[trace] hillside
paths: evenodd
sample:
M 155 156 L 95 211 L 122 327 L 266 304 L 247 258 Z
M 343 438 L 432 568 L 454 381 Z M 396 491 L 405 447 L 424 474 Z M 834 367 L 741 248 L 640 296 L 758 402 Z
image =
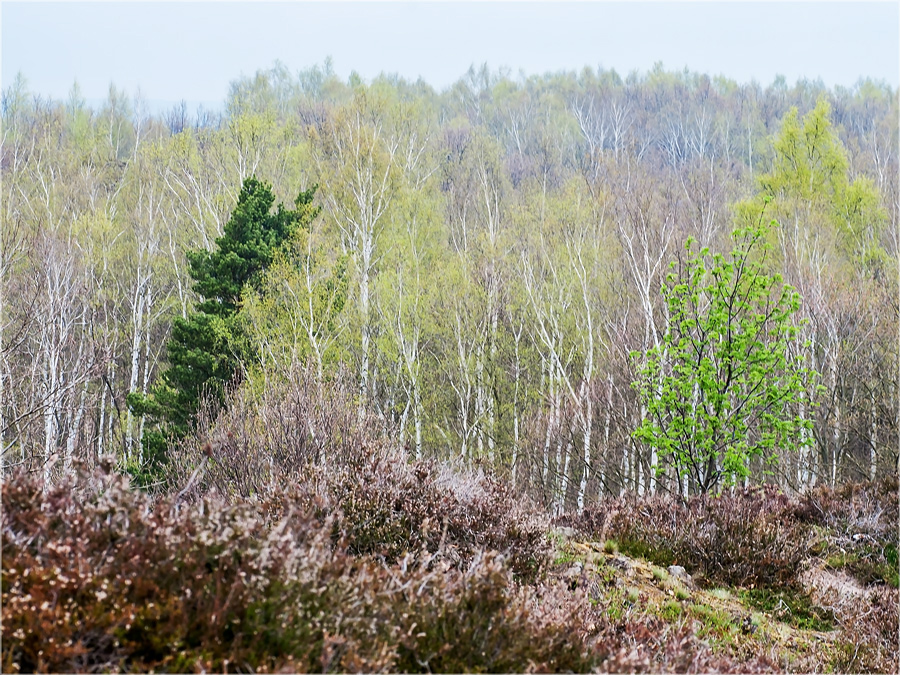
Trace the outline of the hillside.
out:
M 176 107 L 156 114 L 112 85 L 104 103 L 89 107 L 76 85 L 65 101 L 46 99 L 20 75 L 3 90 L 0 205 L 0 477 L 2 481 L 2 670 L 81 672 L 898 672 L 898 502 L 900 359 L 900 97 L 893 87 L 866 78 L 849 88 L 779 77 L 769 86 L 656 67 L 624 76 L 605 68 L 517 77 L 476 67 L 443 91 L 395 76 L 339 79 L 327 63 L 295 73 L 277 65 L 233 81 L 220 113 Z
M 314 472 L 315 478 L 250 503 L 231 505 L 218 496 L 187 504 L 171 498 L 152 503 L 114 475 L 80 475 L 77 482 L 43 490 L 39 482 L 20 473 L 3 485 L 3 668 L 5 672 L 211 671 L 370 672 L 592 672 L 897 672 L 898 626 L 896 484 L 858 485 L 837 494 L 827 488 L 793 501 L 757 492 L 719 498 L 724 508 L 762 506 L 754 522 L 766 532 L 730 531 L 720 521 L 706 530 L 743 548 L 739 568 L 724 553 L 660 527 L 655 541 L 706 551 L 707 560 L 677 560 L 685 566 L 657 566 L 666 550 L 614 529 L 631 551 L 644 547 L 650 560 L 621 553 L 614 538 L 600 541 L 581 530 L 551 528 L 534 513 L 523 511 L 496 481 L 421 463 L 407 465 L 375 460 L 356 467 L 354 475 Z M 774 555 L 760 543 L 789 533 L 793 549 Z M 647 512 L 659 505 L 649 500 L 632 500 L 620 516 Z M 801 530 L 813 538 L 795 539 Z
M 551 519 L 489 470 L 411 458 L 373 417 L 360 420 L 335 392 L 326 407 L 314 392 L 296 389 L 292 405 L 307 401 L 306 418 L 232 406 L 213 437 L 190 438 L 170 462 L 169 491 L 152 496 L 133 487 L 108 458 L 92 469 L 85 463 L 51 486 L 20 469 L 3 483 L 2 550 L 3 669 L 7 672 L 209 671 L 450 672 L 797 672 L 895 672 L 898 665 L 898 512 L 896 479 L 817 489 L 789 498 L 771 486 L 683 500 L 669 496 L 607 498 L 582 512 Z M 320 430 L 316 441 L 305 432 L 289 435 L 303 420 Z

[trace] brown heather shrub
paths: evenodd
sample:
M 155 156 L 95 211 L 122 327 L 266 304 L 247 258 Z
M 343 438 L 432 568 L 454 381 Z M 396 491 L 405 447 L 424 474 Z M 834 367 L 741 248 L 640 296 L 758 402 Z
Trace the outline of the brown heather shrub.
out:
M 833 665 L 838 672 L 861 673 L 899 673 L 900 669 L 900 593 L 897 589 L 879 586 L 868 589 L 864 598 L 841 597 L 832 589 L 823 597 L 817 598 L 817 602 L 833 611 L 842 630 L 837 657 Z
M 838 654 L 833 665 L 838 671 L 900 673 L 900 593 L 897 589 L 898 573 L 897 551 L 900 546 L 900 525 L 898 521 L 898 476 L 889 476 L 877 481 L 846 484 L 834 489 L 822 485 L 800 498 L 796 507 L 796 516 L 799 520 L 813 524 L 825 535 L 816 554 L 827 560 L 833 557 L 846 562 L 840 567 L 867 587 L 857 592 L 841 593 L 835 588 L 813 589 L 813 598 L 817 604 L 832 611 L 841 629 Z
M 825 526 L 839 532 L 862 533 L 878 537 L 888 534 L 896 535 L 898 521 L 900 477 L 893 475 L 874 481 L 848 483 L 838 487 L 819 486 L 800 497 L 795 508 L 796 517 L 801 520 Z
M 623 550 L 662 565 L 678 564 L 712 583 L 751 587 L 780 587 L 797 586 L 798 565 L 809 555 L 810 528 L 794 518 L 794 505 L 788 497 L 769 488 L 751 488 L 720 496 L 696 496 L 684 501 L 668 495 L 659 495 L 639 499 L 633 496 L 609 498 L 578 516 L 565 516 L 556 520 L 558 524 L 571 526 L 599 539 L 615 539 Z
M 542 603 L 515 582 L 498 554 L 476 554 L 463 569 L 452 565 L 439 555 L 405 555 L 389 566 L 369 556 L 353 556 L 344 541 L 333 541 L 337 515 L 321 518 L 282 502 L 283 513 L 277 521 L 262 515 L 258 507 L 229 505 L 214 497 L 182 505 L 166 499 L 156 502 L 130 489 L 122 477 L 99 475 L 48 487 L 20 472 L 3 483 L 2 664 L 4 672 L 193 671 L 533 671 L 586 671 L 592 663 L 580 626 L 579 607 L 566 596 L 549 594 Z
M 900 519 L 898 513 L 898 476 L 890 476 L 874 482 L 852 483 L 837 488 L 819 487 L 804 495 L 795 507 L 796 519 L 815 525 L 827 533 L 817 552 L 823 559 L 835 558 L 843 562 L 842 567 L 863 584 L 886 583 L 897 589 L 900 579 L 898 552 L 900 545 Z
M 338 373 L 332 382 L 319 383 L 313 368 L 297 366 L 283 378 L 274 376 L 261 383 L 247 382 L 229 394 L 227 407 L 219 413 L 206 407 L 200 410 L 196 434 L 185 439 L 181 445 L 171 449 L 171 458 L 166 468 L 169 490 L 183 491 L 186 498 L 196 498 L 213 491 L 233 501 L 264 497 L 275 487 L 280 487 L 305 475 L 310 465 L 352 466 L 372 453 L 398 446 L 389 430 L 373 414 L 359 420 L 352 385 L 344 372 Z M 199 466 L 203 468 L 198 477 L 193 477 Z
M 634 620 L 617 623 L 606 622 L 596 640 L 594 647 L 598 672 L 618 673 L 771 673 L 779 670 L 774 663 L 764 656 L 757 656 L 748 661 L 739 661 L 720 651 L 715 651 L 706 643 L 697 638 L 689 628 L 683 625 L 675 626 L 652 616 L 639 621 Z
M 288 381 L 270 381 L 259 399 L 245 388 L 236 392 L 228 409 L 220 415 L 214 426 L 204 417 L 198 436 L 174 451 L 168 483 L 185 498 L 193 500 L 214 492 L 230 502 L 252 500 L 265 504 L 264 511 L 277 515 L 299 499 L 321 519 L 332 517 L 351 554 L 373 555 L 391 564 L 408 552 L 441 552 L 444 557 L 463 570 L 484 549 L 503 553 L 508 568 L 523 582 L 538 577 L 548 554 L 547 519 L 513 493 L 511 486 L 480 469 L 466 469 L 424 460 L 412 462 L 396 441 L 400 435 L 372 415 L 360 421 L 348 385 L 342 378 L 320 387 L 310 370 L 300 370 Z
M 461 570 L 485 550 L 496 551 L 503 555 L 507 566 L 521 582 L 535 581 L 548 562 L 547 520 L 520 506 L 507 484 L 480 472 L 456 470 L 434 462 L 418 461 L 409 465 L 399 453 L 378 453 L 352 466 L 316 468 L 311 479 L 300 482 L 300 490 L 321 518 L 339 515 L 340 532 L 350 551 L 357 555 L 374 555 L 390 564 L 409 552 L 423 550 L 440 556 Z

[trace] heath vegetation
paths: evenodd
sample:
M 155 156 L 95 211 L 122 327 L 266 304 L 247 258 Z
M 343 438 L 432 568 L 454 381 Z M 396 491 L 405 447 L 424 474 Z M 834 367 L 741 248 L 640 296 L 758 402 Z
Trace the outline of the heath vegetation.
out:
M 46 100 L 19 77 L 3 91 L 0 222 L 0 472 L 2 476 L 2 666 L 4 671 L 665 672 L 898 672 L 898 286 L 900 259 L 897 91 L 865 79 L 850 89 L 780 78 L 768 87 L 658 67 L 623 78 L 611 69 L 518 78 L 475 67 L 445 92 L 395 77 L 338 79 L 327 64 L 294 74 L 279 65 L 233 82 L 222 112 L 189 114 L 184 105 L 156 115 L 112 85 L 106 103 L 90 108 L 75 85 L 67 102 Z

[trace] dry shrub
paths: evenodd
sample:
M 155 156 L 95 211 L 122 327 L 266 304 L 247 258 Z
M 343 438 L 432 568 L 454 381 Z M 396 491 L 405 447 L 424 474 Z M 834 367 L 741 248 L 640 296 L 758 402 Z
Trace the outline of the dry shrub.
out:
M 560 602 L 534 603 L 496 554 L 477 554 L 463 570 L 436 555 L 405 556 L 389 566 L 368 556 L 354 556 L 343 541 L 334 542 L 335 516 L 323 518 L 291 507 L 274 523 L 253 505 L 231 506 L 216 498 L 205 498 L 190 504 L 157 501 L 130 489 L 123 478 L 100 475 L 45 488 L 35 479 L 20 473 L 3 484 L 3 671 L 274 671 L 463 671 L 588 670 L 591 664 L 587 646 L 572 626 L 579 623 L 576 606 Z
M 397 623 L 397 631 L 403 636 L 398 649 L 398 658 L 391 668 L 401 672 L 517 672 L 524 671 L 559 672 L 563 670 L 586 671 L 590 669 L 593 659 L 578 628 L 581 622 L 579 606 L 561 593 L 551 594 L 538 603 L 529 590 L 511 583 L 511 576 L 494 554 L 475 559 L 464 574 L 453 574 L 451 565 L 444 563 L 422 581 L 418 577 L 402 584 L 403 598 L 399 608 L 402 612 L 381 616 L 386 624 Z
M 895 474 L 873 482 L 851 483 L 833 489 L 826 486 L 818 487 L 802 497 L 796 506 L 796 518 L 817 526 L 825 535 L 817 553 L 828 561 L 835 557 L 845 563 L 839 567 L 867 587 L 850 593 L 829 585 L 813 586 L 810 594 L 816 603 L 832 611 L 842 632 L 834 668 L 844 672 L 900 672 L 900 593 L 897 589 L 898 575 L 897 551 L 900 546 L 900 531 L 898 527 L 898 478 Z
M 317 467 L 310 478 L 299 483 L 299 492 L 322 518 L 338 516 L 341 530 L 335 534 L 344 538 L 350 550 L 357 555 L 374 555 L 390 564 L 409 552 L 424 550 L 439 555 L 459 569 L 465 568 L 484 550 L 496 551 L 504 556 L 507 566 L 520 581 L 534 581 L 548 560 L 547 521 L 518 503 L 508 486 L 495 478 L 480 472 L 460 470 L 428 461 L 418 461 L 408 464 L 402 454 L 396 453 L 376 453 L 362 462 L 336 467 Z
M 563 581 L 523 585 L 515 581 L 504 555 L 478 551 L 467 558 L 439 545 L 434 555 L 422 550 L 399 555 L 393 562 L 354 550 L 351 535 L 335 540 L 335 533 L 351 533 L 342 513 L 307 502 L 323 497 L 305 493 L 290 501 L 284 493 L 259 504 L 231 505 L 215 496 L 184 504 L 168 499 L 156 501 L 129 488 L 124 478 L 100 474 L 44 489 L 36 479 L 18 473 L 3 485 L 3 671 L 95 672 L 100 671 L 484 672 L 586 672 L 597 668 L 612 672 L 764 672 L 770 669 L 763 659 L 742 663 L 715 652 L 681 626 L 669 626 L 649 616 L 617 623 L 590 602 L 582 588 L 572 592 Z M 456 487 L 478 493 L 480 482 Z
M 169 489 L 184 490 L 186 498 L 195 498 L 213 491 L 232 500 L 258 498 L 306 473 L 308 467 L 315 465 L 341 466 L 351 465 L 371 452 L 396 445 L 379 420 L 371 415 L 359 418 L 353 398 L 353 388 L 345 372 L 338 373 L 331 382 L 318 382 L 314 368 L 297 366 L 285 377 L 272 377 L 263 382 L 247 382 L 229 394 L 227 406 L 220 412 L 204 407 L 199 415 L 196 433 L 171 450 L 167 476 Z M 193 477 L 198 467 L 203 467 L 198 477 Z
M 797 586 L 798 565 L 809 555 L 810 528 L 793 517 L 793 504 L 786 496 L 768 488 L 754 488 L 720 496 L 697 496 L 684 501 L 665 494 L 640 499 L 630 496 L 607 499 L 580 515 L 560 518 L 558 523 L 572 526 L 600 539 L 614 538 L 624 550 L 662 565 L 678 564 L 714 583 L 738 586 L 763 586 L 776 587 Z
M 813 597 L 818 604 L 832 611 L 841 629 L 837 653 L 833 665 L 837 672 L 864 673 L 900 673 L 900 619 L 897 611 L 900 606 L 900 593 L 897 589 L 880 586 L 868 588 L 863 596 L 842 594 L 833 588 L 813 592 Z
M 696 637 L 687 626 L 674 626 L 655 618 L 646 618 L 642 621 L 628 621 L 620 623 L 607 623 L 597 637 L 595 649 L 599 672 L 618 673 L 762 673 L 778 672 L 778 668 L 763 655 L 749 660 L 739 661 L 724 653 L 715 651 L 706 643 Z
M 817 526 L 827 533 L 817 553 L 827 559 L 835 559 L 841 563 L 840 567 L 847 571 L 863 584 L 887 583 L 897 589 L 898 583 L 898 550 L 900 546 L 900 531 L 898 527 L 898 476 L 890 476 L 874 482 L 850 483 L 837 488 L 819 487 L 800 498 L 795 510 L 797 519 Z
M 503 553 L 511 570 L 521 581 L 537 577 L 547 557 L 546 520 L 514 494 L 510 485 L 485 472 L 428 461 L 411 461 L 395 439 L 400 435 L 372 415 L 360 420 L 347 382 L 341 378 L 324 385 L 317 383 L 313 371 L 300 369 L 288 380 L 270 381 L 259 396 L 246 388 L 238 391 L 214 425 L 203 419 L 198 440 L 191 439 L 173 453 L 169 484 L 185 498 L 194 500 L 213 492 L 235 502 L 251 499 L 265 504 L 265 510 L 277 515 L 299 499 L 321 519 L 333 517 L 352 554 L 374 555 L 391 564 L 405 554 L 423 549 L 433 554 L 438 551 L 462 570 L 484 549 Z
M 895 474 L 875 481 L 850 483 L 834 488 L 819 486 L 802 496 L 798 501 L 795 512 L 798 519 L 825 526 L 839 532 L 863 533 L 872 536 L 896 535 L 898 519 L 898 490 L 900 479 Z

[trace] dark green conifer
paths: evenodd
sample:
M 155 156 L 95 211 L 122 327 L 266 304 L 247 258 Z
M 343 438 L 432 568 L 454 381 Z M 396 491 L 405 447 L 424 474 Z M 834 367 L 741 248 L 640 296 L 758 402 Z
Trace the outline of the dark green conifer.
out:
M 168 368 L 161 373 L 160 380 L 147 397 L 135 391 L 128 396 L 128 404 L 136 414 L 147 415 L 158 424 L 143 437 L 144 464 L 152 473 L 165 459 L 165 451 L 169 442 L 182 438 L 190 431 L 203 398 L 207 397 L 214 403 L 222 404 L 226 385 L 236 377 L 242 358 L 249 356 L 236 317 L 240 309 L 242 293 L 247 286 L 258 287 L 265 269 L 271 264 L 277 252 L 300 227 L 307 228 L 321 210 L 312 204 L 316 187 L 298 194 L 293 211 L 280 204 L 273 210 L 275 199 L 270 186 L 252 177 L 245 180 L 235 208 L 214 251 L 192 251 L 187 254 L 195 289 L 201 297 L 195 311 L 185 318 L 175 319 L 167 348 Z

